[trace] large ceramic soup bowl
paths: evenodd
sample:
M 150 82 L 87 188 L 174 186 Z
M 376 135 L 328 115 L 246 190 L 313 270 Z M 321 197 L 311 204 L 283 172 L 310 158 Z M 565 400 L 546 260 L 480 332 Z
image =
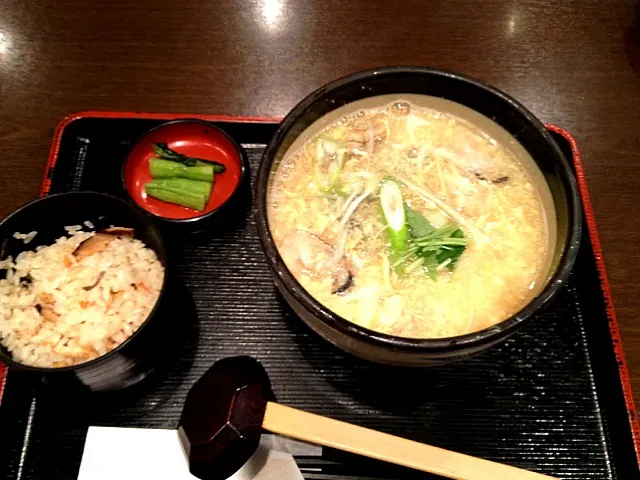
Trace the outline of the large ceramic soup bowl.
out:
M 256 185 L 257 223 L 266 258 L 280 293 L 300 318 L 329 342 L 360 357 L 388 364 L 417 366 L 444 363 L 474 355 L 506 339 L 548 303 L 567 279 L 578 252 L 582 217 L 576 183 L 570 165 L 542 123 L 521 104 L 493 87 L 455 73 L 419 67 L 389 67 L 358 73 L 330 83 L 303 99 L 286 117 L 264 153 Z

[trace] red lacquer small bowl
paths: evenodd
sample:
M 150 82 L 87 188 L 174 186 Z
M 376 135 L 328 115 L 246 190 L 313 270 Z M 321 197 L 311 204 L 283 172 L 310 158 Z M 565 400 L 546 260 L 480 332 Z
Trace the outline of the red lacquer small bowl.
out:
M 165 123 L 147 132 L 133 147 L 123 165 L 122 176 L 123 185 L 134 202 L 152 216 L 164 222 L 175 224 L 193 224 L 214 216 L 236 196 L 241 195 L 240 188 L 248 174 L 249 166 L 245 153 L 226 133 L 208 123 L 197 120 L 177 120 Z M 149 196 L 145 193 L 145 185 L 152 180 L 149 170 L 149 160 L 157 156 L 153 151 L 153 144 L 162 142 L 177 152 L 190 156 L 222 163 L 227 168 L 224 172 L 215 174 L 212 193 L 208 203 L 203 212 L 161 201 Z

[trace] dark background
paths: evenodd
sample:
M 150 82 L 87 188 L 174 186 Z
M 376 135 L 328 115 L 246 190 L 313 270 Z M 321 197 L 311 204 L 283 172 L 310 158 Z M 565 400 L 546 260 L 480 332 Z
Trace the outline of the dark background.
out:
M 632 1 L 497 1 L 481 0 L 388 2 L 327 0 L 165 1 L 0 0 L 0 218 L 37 195 L 53 130 L 58 121 L 69 113 L 84 110 L 114 110 L 282 116 L 303 96 L 330 80 L 355 71 L 381 65 L 418 64 L 455 70 L 491 83 L 524 102 L 542 121 L 561 125 L 577 137 L 583 157 L 636 396 L 640 393 L 640 325 L 635 321 L 640 307 L 640 207 L 637 200 L 640 183 L 640 36 L 638 4 Z

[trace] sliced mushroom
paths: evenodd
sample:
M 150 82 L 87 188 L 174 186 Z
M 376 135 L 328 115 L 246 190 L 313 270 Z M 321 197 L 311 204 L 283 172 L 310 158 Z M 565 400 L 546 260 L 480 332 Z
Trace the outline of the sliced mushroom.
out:
M 120 290 L 115 292 L 111 289 L 109 298 L 107 302 L 108 306 L 107 311 L 109 314 L 114 303 L 114 302 L 124 294 L 124 291 Z
M 126 227 L 112 227 L 106 228 L 100 231 L 100 233 L 112 235 L 117 236 L 135 236 L 135 229 Z
M 348 290 L 353 286 L 353 273 L 347 268 L 340 266 L 335 271 L 332 277 L 332 294 L 340 294 L 344 293 Z
M 312 274 L 323 274 L 328 272 L 331 268 L 332 250 L 330 246 L 320 237 L 310 232 L 302 230 L 298 230 L 284 239 L 281 251 L 288 264 L 296 267 L 296 269 L 306 271 Z
M 335 249 L 318 236 L 308 231 L 298 230 L 293 234 L 286 237 L 281 248 L 281 252 L 288 266 L 297 271 L 305 271 L 314 275 L 325 275 L 331 277 L 331 293 L 345 293 L 353 284 L 353 274 L 349 268 L 345 256 L 335 259 Z
M 43 318 L 44 320 L 53 322 L 57 322 L 59 318 L 59 315 L 57 314 L 52 310 L 48 308 L 44 307 L 43 306 L 40 310 L 40 314 Z
M 37 297 L 39 304 L 47 306 L 53 306 L 55 303 L 55 298 L 52 294 L 46 293 L 40 293 Z
M 89 291 L 96 287 L 100 282 L 104 276 L 105 274 L 104 270 L 103 272 L 102 270 L 98 275 L 95 281 L 91 286 L 86 286 L 82 288 L 86 291 Z
M 492 179 L 480 173 L 474 171 L 474 175 L 480 180 L 488 182 L 495 184 L 499 184 L 507 182 L 510 178 L 507 176 L 496 176 L 498 177 Z
M 508 181 L 510 177 L 506 176 L 502 176 L 492 180 L 491 179 L 492 183 L 497 184 L 503 183 Z
M 93 236 L 85 240 L 74 250 L 73 254 L 78 261 L 95 254 L 104 251 L 108 245 L 116 236 L 110 234 L 98 233 Z
M 78 261 L 82 260 L 82 259 L 105 250 L 110 241 L 121 236 L 135 236 L 135 229 L 126 227 L 120 227 L 114 226 L 102 230 L 91 237 L 84 241 L 74 250 L 73 254 Z
M 121 290 L 113 291 L 111 288 L 110 293 L 110 294 L 113 300 L 119 297 L 125 293 L 124 290 Z M 132 285 L 134 285 L 133 283 Z

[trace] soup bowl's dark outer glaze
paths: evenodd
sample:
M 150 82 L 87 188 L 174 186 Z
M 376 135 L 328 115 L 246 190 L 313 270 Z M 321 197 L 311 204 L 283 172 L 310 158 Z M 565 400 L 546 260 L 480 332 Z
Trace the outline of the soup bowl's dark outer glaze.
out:
M 464 358 L 482 351 L 504 340 L 527 321 L 535 318 L 535 313 L 549 302 L 567 279 L 578 253 L 582 223 L 582 216 L 577 184 L 569 163 L 542 123 L 522 105 L 502 92 L 471 78 L 450 72 L 420 67 L 387 67 L 354 74 L 335 81 L 319 89 L 300 102 L 286 117 L 265 151 L 258 174 L 256 188 L 257 225 L 266 256 L 277 286 L 285 299 L 304 322 L 328 341 L 345 350 L 366 359 L 389 364 L 413 366 L 440 364 Z M 466 106 L 488 117 L 508 131 L 533 157 L 549 185 L 556 211 L 558 235 L 547 283 L 539 295 L 515 315 L 491 327 L 474 333 L 444 339 L 411 339 L 382 334 L 352 323 L 328 310 L 307 293 L 287 268 L 278 252 L 269 228 L 267 216 L 267 194 L 273 171 L 297 137 L 314 122 L 326 114 L 349 103 L 373 96 L 404 93 L 428 95 L 447 99 Z
M 25 205 L 0 222 L 0 260 L 10 256 L 14 258 L 22 251 L 33 250 L 40 245 L 50 245 L 58 238 L 66 234 L 64 226 L 83 225 L 83 221 L 90 221 L 98 231 L 111 225 L 135 228 L 135 236 L 155 252 L 159 260 L 165 267 L 165 274 L 159 299 L 146 320 L 135 333 L 115 349 L 91 361 L 75 366 L 56 368 L 41 368 L 23 365 L 13 360 L 6 348 L 0 347 L 0 360 L 13 369 L 38 375 L 48 382 L 69 387 L 77 386 L 94 391 L 118 390 L 135 384 L 149 375 L 166 355 L 174 319 L 169 313 L 170 301 L 169 272 L 166 251 L 160 234 L 148 218 L 139 210 L 119 199 L 104 194 L 91 192 L 71 192 L 44 197 Z M 32 231 L 38 232 L 34 240 L 25 245 L 23 241 L 12 238 L 15 232 L 27 233 Z M 3 279 L 6 273 L 0 270 Z

